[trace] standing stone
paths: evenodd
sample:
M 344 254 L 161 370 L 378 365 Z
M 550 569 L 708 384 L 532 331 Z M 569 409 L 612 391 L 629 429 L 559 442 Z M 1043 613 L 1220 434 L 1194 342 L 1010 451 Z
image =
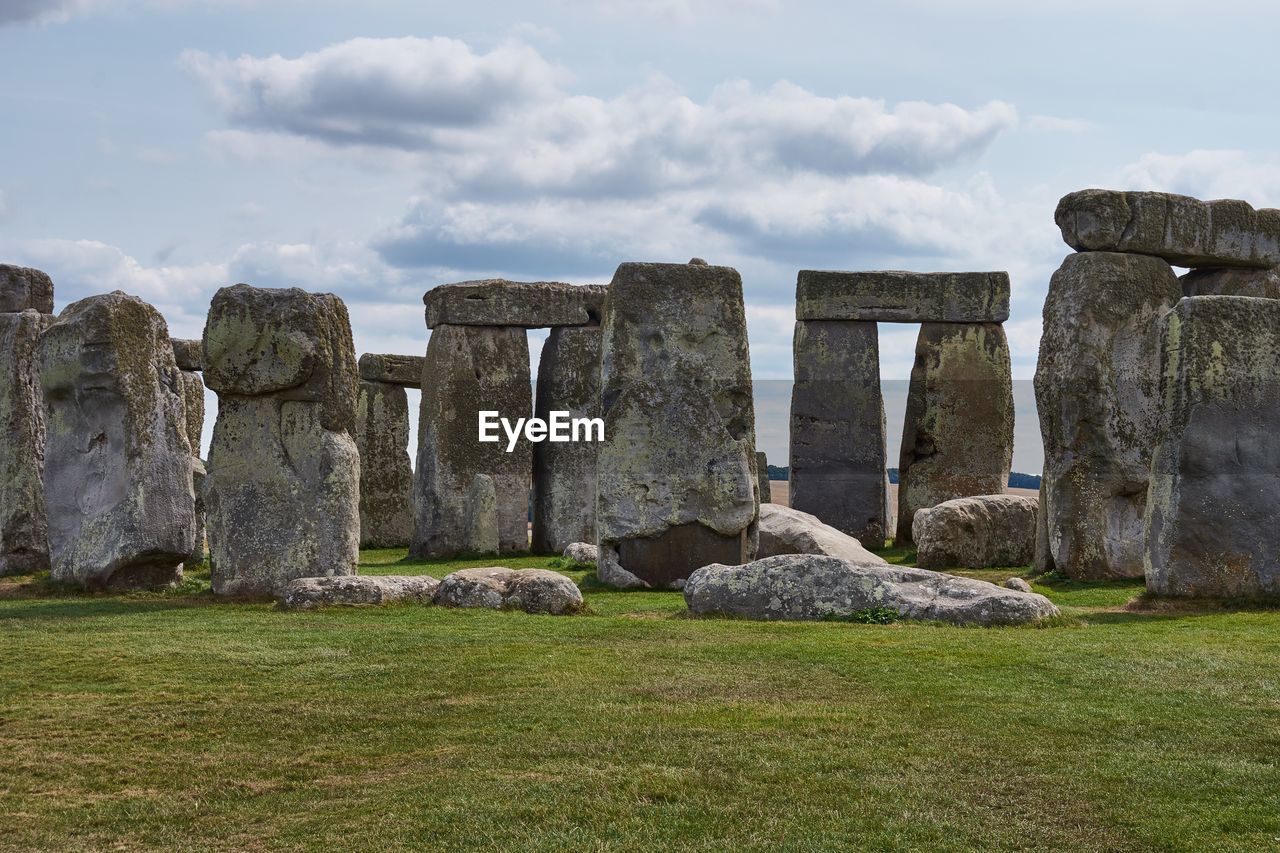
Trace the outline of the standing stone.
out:
M 191 562 L 202 562 L 207 555 L 206 516 L 203 495 L 207 469 L 200 457 L 205 413 L 204 384 L 199 374 L 193 371 L 183 370 L 181 374 L 183 389 L 186 430 L 193 457 L 193 484 L 195 499 L 195 549 L 191 556 Z M 175 354 L 179 350 L 175 344 Z
M 790 507 L 815 515 L 827 524 L 873 547 L 881 547 L 889 533 L 886 478 L 885 416 L 880 381 L 877 323 L 858 321 L 797 321 L 794 336 L 794 375 L 790 419 Z
M 521 327 L 445 326 L 434 328 L 428 345 L 423 373 L 415 483 L 415 523 L 410 552 L 415 558 L 452 556 L 471 551 L 466 509 L 468 492 L 477 473 L 492 476 L 496 494 L 500 552 L 523 552 L 529 548 L 528 519 L 532 453 L 530 444 L 522 438 L 508 454 L 506 434 L 498 427 L 498 442 L 478 442 L 478 412 L 495 411 L 512 422 L 532 415 L 532 394 L 527 335 Z
M 48 569 L 50 564 L 42 471 L 45 452 L 45 422 L 38 353 L 39 336 L 53 320 L 52 316 L 28 309 L 17 313 L 0 313 L 0 356 L 4 359 L 5 369 L 0 372 L 0 426 L 4 431 L 4 440 L 0 442 L 0 576 L 31 573 Z
M 205 380 L 219 396 L 219 409 L 209 453 L 206 500 L 213 592 L 222 595 L 272 595 L 297 577 L 354 575 L 358 561 L 360 460 L 350 429 L 354 428 L 357 377 L 350 325 L 345 305 L 333 294 L 311 294 L 299 289 L 261 289 L 242 284 L 218 290 L 212 301 L 204 336 Z
M 1005 493 L 1012 461 L 1014 418 L 1010 353 L 1003 327 L 997 324 L 965 324 L 923 323 L 920 329 L 908 395 L 900 457 L 896 543 L 911 543 L 915 512 L 956 498 Z
M 496 486 L 493 476 L 478 473 L 473 479 L 471 486 L 467 493 L 464 511 L 464 526 L 466 537 L 463 550 L 469 554 L 484 555 L 497 554 L 500 548 L 500 537 L 498 521 L 498 506 Z
M 54 285 L 49 276 L 40 270 L 3 264 L 0 264 L 0 313 L 19 313 L 30 310 L 43 314 L 53 314 Z
M 1158 437 L 1159 385 L 1159 318 L 1181 298 L 1181 286 L 1167 263 L 1150 256 L 1085 251 L 1068 256 L 1052 278 L 1044 308 L 1044 323 L 1035 382 L 1036 398 L 1045 453 L 1042 503 L 1045 509 L 1049 559 L 1058 571 L 1077 579 L 1131 578 L 1143 576 L 1143 522 L 1152 451 Z
M 361 379 L 359 386 L 354 436 L 360 457 L 360 544 L 362 548 L 387 548 L 407 546 L 412 538 L 413 524 L 413 473 L 408 452 L 409 428 L 407 395 L 403 387 L 382 382 L 372 382 Z
M 772 503 L 771 488 L 768 467 L 767 456 L 765 452 L 758 451 L 756 455 L 756 471 L 759 490 L 759 501 L 761 504 L 768 503 Z
M 1153 457 L 1146 520 L 1146 580 L 1149 591 L 1161 595 L 1280 599 L 1280 528 L 1275 517 L 1280 491 L 1280 301 L 1248 297 L 1208 296 L 1182 299 L 1166 319 L 1163 335 L 1163 377 L 1158 439 Z
M 595 540 L 597 435 L 593 430 L 579 440 L 564 442 L 543 441 L 533 447 L 533 487 L 534 493 L 532 547 L 535 552 L 561 554 L 570 543 Z M 598 326 L 552 328 L 543 348 L 538 371 L 535 416 L 547 420 L 552 411 L 568 412 L 567 418 L 598 418 L 600 414 L 600 349 L 601 333 Z
M 1042 475 L 1039 490 L 1036 518 L 1036 528 L 1033 560 L 1034 567 L 1037 574 L 1045 574 L 1056 571 L 1049 545 L 1048 530 L 1048 510 L 1046 502 L 1046 487 L 1047 477 Z
M 1180 277 L 1184 296 L 1215 295 L 1245 296 L 1280 299 L 1280 275 L 1275 268 L 1267 269 L 1239 269 L 1206 268 L 1193 270 Z
M 41 380 L 47 407 L 44 482 L 53 579 L 98 588 L 158 587 L 171 584 L 182 578 L 181 564 L 195 548 L 195 508 L 191 450 L 188 442 L 181 375 L 176 365 L 164 318 L 149 304 L 120 292 L 83 299 L 66 307 L 40 340 Z
M 755 430 L 750 364 L 740 275 L 732 268 L 697 264 L 624 263 L 615 272 L 606 306 L 602 345 L 602 412 L 607 426 L 598 459 L 597 535 L 600 565 L 618 563 L 614 577 L 654 586 L 680 586 L 695 569 L 717 561 L 735 565 L 752 559 L 756 549 L 758 504 L 754 486 Z

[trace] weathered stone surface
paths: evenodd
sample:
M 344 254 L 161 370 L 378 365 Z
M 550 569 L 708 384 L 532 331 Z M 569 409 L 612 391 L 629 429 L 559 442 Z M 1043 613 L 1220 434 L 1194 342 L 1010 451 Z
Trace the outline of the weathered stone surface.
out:
M 560 615 L 572 614 L 582 609 L 583 599 L 576 585 L 568 578 L 553 571 L 537 569 L 515 570 L 499 567 L 460 570 L 444 577 L 433 599 L 437 605 L 469 608 L 510 609 L 539 614 Z
M 1280 273 L 1275 269 L 1239 269 L 1205 268 L 1190 271 L 1179 278 L 1184 296 L 1215 295 L 1245 296 L 1276 299 L 1280 299 Z
M 999 494 L 954 499 L 917 512 L 913 525 L 913 536 L 917 549 L 917 566 L 929 569 L 962 568 L 984 568 L 1029 565 L 1034 557 L 1038 499 L 1031 497 Z
M 464 511 L 464 528 L 466 535 L 464 551 L 469 554 L 497 554 L 501 548 L 501 535 L 499 525 L 499 511 L 496 484 L 492 476 L 484 474 L 476 474 L 468 491 Z
M 1009 577 L 1004 584 L 1004 588 L 1028 593 L 1032 592 L 1032 588 L 1028 582 L 1019 577 Z
M 180 370 L 189 372 L 193 371 L 198 372 L 203 370 L 204 356 L 202 340 L 182 339 L 172 339 L 171 342 L 177 365 Z
M 765 453 L 758 451 L 756 455 L 756 470 L 759 493 L 759 502 L 762 504 L 772 502 L 771 488 L 768 469 L 767 457 Z
M 165 320 L 156 309 L 141 300 L 119 292 L 82 299 L 66 307 L 40 340 L 41 380 L 47 407 L 44 484 L 53 579 L 98 588 L 156 587 L 171 584 L 181 578 L 181 564 L 195 549 L 195 502 L 193 490 L 193 456 L 188 442 L 181 374 L 175 363 Z
M 923 322 L 1002 323 L 1009 317 L 1010 283 L 1007 272 L 923 273 L 901 271 L 877 271 L 855 272 L 802 270 L 797 277 L 797 320 L 830 320 L 919 323 Z
M 1149 591 L 1163 595 L 1280 599 L 1280 526 L 1275 519 L 1280 487 L 1280 301 L 1246 297 L 1206 296 L 1182 299 L 1166 319 L 1163 334 L 1163 374 L 1159 437 L 1153 456 L 1147 509 L 1145 575 Z
M 544 441 L 533 446 L 533 508 L 532 549 L 540 553 L 560 553 L 569 543 L 595 540 L 597 435 L 592 433 L 583 440 L 564 442 Z M 569 412 L 569 418 L 598 418 L 600 414 L 600 352 L 601 334 L 598 327 L 552 328 L 543 349 L 539 365 L 535 409 L 536 416 L 548 421 L 551 411 Z
M 19 313 L 30 309 L 43 314 L 52 314 L 54 302 L 54 286 L 49 276 L 40 270 L 4 264 L 0 264 L 0 313 Z
M 1034 567 L 1037 574 L 1045 574 L 1057 570 L 1049 546 L 1046 495 L 1046 487 L 1047 477 L 1042 475 L 1037 504 L 1036 521 L 1036 534 L 1034 556 Z
M 758 559 L 787 554 L 803 554 L 832 556 L 864 563 L 883 564 L 884 560 L 869 551 L 856 539 L 824 523 L 815 516 L 795 509 L 775 504 L 762 504 L 760 509 Z
M 332 576 L 300 578 L 290 581 L 278 596 L 279 607 L 285 610 L 311 610 L 329 606 L 386 605 L 400 603 L 432 604 L 434 595 L 440 585 L 440 580 L 427 576 Z
M 360 458 L 349 429 L 356 423 L 356 363 L 346 306 L 334 295 L 308 293 L 299 289 L 271 290 L 238 285 L 219 290 L 213 299 L 205 332 L 206 381 L 219 395 L 219 408 L 209 453 L 205 493 L 213 591 L 219 595 L 272 596 L 297 577 L 354 575 L 358 559 Z
M 790 506 L 814 515 L 839 530 L 866 542 L 883 544 L 888 535 L 888 497 L 886 475 L 885 419 L 880 380 L 878 336 L 876 323 L 841 321 L 796 322 L 793 344 L 794 372 L 790 418 Z
M 1038 413 L 1045 452 L 1043 491 L 1049 558 L 1059 571 L 1079 580 L 1143 576 L 1143 525 L 1152 449 L 1156 444 L 1159 403 L 1159 318 L 1181 298 L 1181 287 L 1168 264 L 1151 256 L 1085 252 L 1068 256 L 1052 278 L 1044 309 L 1044 323 L 1035 382 Z
M 528 550 L 528 512 L 532 459 L 531 444 L 521 438 L 512 453 L 506 453 L 506 438 L 490 443 L 477 441 L 479 410 L 496 411 L 509 420 L 531 416 L 532 396 L 527 337 L 524 328 L 441 325 L 433 331 L 427 350 L 419 418 L 417 466 L 415 476 L 415 528 L 410 551 L 415 557 L 450 556 L 469 552 L 471 535 L 467 517 L 467 496 L 477 473 L 492 476 L 496 493 L 500 552 L 515 552 Z
M 571 544 L 565 548 L 562 556 L 566 559 L 578 563 L 588 563 L 593 565 L 597 562 L 598 554 L 598 547 L 593 544 L 581 542 Z
M 360 378 L 365 381 L 385 383 L 410 388 L 420 388 L 423 367 L 425 359 L 421 356 L 368 353 L 361 355 L 358 363 Z
M 433 329 L 440 325 L 461 325 L 528 328 L 593 325 L 599 324 L 609 288 L 602 285 L 574 285 L 550 282 L 526 283 L 496 279 L 440 285 L 424 294 L 427 327 Z
M 668 586 L 683 581 L 695 568 L 715 562 L 741 563 L 752 558 L 756 548 L 755 431 L 750 366 L 741 280 L 736 270 L 720 266 L 628 263 L 619 266 L 611 284 L 602 334 L 602 412 L 606 422 L 605 439 L 599 450 L 597 539 L 602 567 L 614 559 L 622 570 L 653 586 Z
M 1280 265 L 1280 209 L 1254 209 L 1247 202 L 1236 200 L 1201 201 L 1187 196 L 1153 192 L 1128 192 L 1088 188 L 1062 197 L 1054 215 L 1065 242 L 1079 251 L 1100 251 L 1134 253 L 1156 256 L 1181 267 L 1230 266 L 1269 268 Z
M 413 472 L 408 452 L 409 420 L 407 396 L 403 387 L 386 383 L 360 380 L 353 437 L 360 456 L 360 544 L 362 548 L 406 547 L 412 538 L 413 522 Z
M 902 618 L 982 626 L 1029 623 L 1060 614 L 1057 608 L 1041 595 L 1005 589 L 989 583 L 920 569 L 861 563 L 834 557 L 803 555 L 787 555 L 768 558 L 739 566 L 713 565 L 698 570 L 690 577 L 683 593 L 690 610 L 697 615 L 730 615 L 763 620 L 811 620 L 847 618 L 861 611 L 884 607 L 895 609 Z
M 1003 326 L 991 324 L 970 325 L 925 323 L 921 325 L 909 390 L 899 465 L 899 482 L 896 542 L 912 542 L 912 524 L 917 511 L 959 497 L 1004 493 L 1007 486 L 1012 459 L 1014 419 L 1010 354 Z
M 183 370 L 181 374 L 186 432 L 193 458 L 193 488 L 195 499 L 195 548 L 188 562 L 198 563 L 204 560 L 207 555 L 206 514 L 204 505 L 203 492 L 207 469 L 200 457 L 205 413 L 204 385 L 199 373 Z
M 348 315 L 343 301 L 331 294 L 312 294 L 297 288 L 269 289 L 240 284 L 220 289 L 213 299 L 204 333 L 205 383 L 221 397 L 275 395 L 281 400 L 321 403 L 321 423 L 325 429 L 350 432 L 354 425 L 358 378 Z
M 50 567 L 42 472 L 45 449 L 45 406 L 41 389 L 38 350 L 39 336 L 54 319 L 49 315 L 29 310 L 19 313 L 0 313 L 0 356 L 5 366 L 0 373 L 0 426 L 4 431 L 4 440 L 0 442 L 0 577 L 46 570 Z

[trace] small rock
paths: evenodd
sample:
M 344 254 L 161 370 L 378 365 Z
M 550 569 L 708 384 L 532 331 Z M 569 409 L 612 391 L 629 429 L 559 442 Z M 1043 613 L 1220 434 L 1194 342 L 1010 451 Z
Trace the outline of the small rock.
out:
M 566 547 L 563 553 L 563 557 L 574 562 L 594 565 L 597 561 L 598 557 L 598 547 L 593 544 L 582 542 L 575 542 Z
M 287 610 L 310 610 L 325 606 L 381 605 L 403 602 L 431 604 L 441 581 L 428 576 L 337 576 L 325 577 L 299 578 L 289 582 L 278 598 L 280 608 Z
M 460 570 L 445 577 L 434 595 L 434 602 L 439 605 L 468 608 L 517 609 L 529 613 L 564 615 L 579 611 L 583 605 L 582 593 L 570 579 L 553 571 L 537 569 L 515 570 L 503 567 L 486 567 Z
M 1032 589 L 1029 583 L 1020 577 L 1011 577 L 1004 582 L 1004 587 L 1013 590 L 1030 593 Z

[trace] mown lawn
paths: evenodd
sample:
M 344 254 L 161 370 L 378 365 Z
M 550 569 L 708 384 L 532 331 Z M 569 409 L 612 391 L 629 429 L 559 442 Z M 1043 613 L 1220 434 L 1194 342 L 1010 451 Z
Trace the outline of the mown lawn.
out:
M 612 593 L 569 571 L 584 587 L 590 612 L 570 618 L 404 606 L 283 614 L 269 605 L 216 603 L 198 574 L 176 593 L 126 596 L 72 596 L 39 579 L 0 581 L 0 848 L 443 849 L 484 846 L 512 849 L 1276 849 L 1280 843 L 1280 612 L 1125 606 L 1141 592 L 1139 584 L 1036 583 L 1065 610 L 1061 624 L 1046 628 L 961 629 L 928 625 L 770 624 L 688 618 L 679 593 Z M 466 563 L 404 563 L 402 551 L 368 551 L 364 572 L 444 574 Z M 548 566 L 546 557 L 501 561 L 512 566 Z M 1010 571 L 973 574 L 999 581 Z

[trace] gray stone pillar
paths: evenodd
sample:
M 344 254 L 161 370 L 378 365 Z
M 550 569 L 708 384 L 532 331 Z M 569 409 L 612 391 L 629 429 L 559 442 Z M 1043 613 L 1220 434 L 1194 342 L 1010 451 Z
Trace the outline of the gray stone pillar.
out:
M 1234 296 L 1209 296 L 1182 299 L 1164 321 L 1162 395 L 1146 510 L 1145 575 L 1149 591 L 1163 595 L 1265 599 L 1280 599 L 1280 528 L 1274 515 L 1280 492 L 1280 301 Z
M 790 421 L 790 505 L 860 540 L 867 548 L 881 548 L 888 534 L 886 475 L 885 419 L 880 380 L 877 323 L 866 321 L 797 321 L 794 338 L 794 377 Z
M 181 376 L 183 391 L 186 430 L 193 457 L 193 486 L 195 498 L 196 527 L 195 532 L 195 548 L 189 561 L 197 563 L 203 561 L 207 555 L 206 521 L 203 494 L 207 469 L 200 455 L 204 420 L 205 416 L 204 383 L 199 373 L 182 369 Z
M 158 587 L 171 584 L 182 578 L 181 564 L 195 548 L 195 508 L 192 453 L 188 441 L 181 374 L 176 365 L 164 318 L 143 300 L 118 292 L 90 297 L 67 306 L 40 339 L 41 378 L 48 415 L 43 477 L 53 579 L 98 588 Z
M 524 328 L 439 324 L 434 327 L 426 353 L 419 420 L 417 465 L 415 475 L 415 523 L 410 552 L 413 557 L 445 557 L 465 553 L 470 536 L 467 521 L 467 496 L 476 475 L 485 474 L 493 478 L 496 495 L 500 551 L 506 553 L 528 550 L 528 514 L 532 456 L 530 443 L 521 438 L 512 452 L 506 452 L 507 441 L 500 428 L 497 443 L 478 442 L 478 413 L 482 410 L 495 411 L 512 421 L 532 415 L 532 391 L 527 337 Z
M 577 542 L 594 542 L 596 533 L 596 465 L 599 443 L 594 440 L 565 442 L 542 441 L 533 447 L 533 520 L 532 547 L 535 552 L 561 554 L 568 545 Z M 553 327 L 544 345 L 539 365 L 535 409 L 536 417 L 548 419 L 552 411 L 567 411 L 570 418 L 597 418 L 600 414 L 600 354 L 601 332 L 599 326 Z
M 770 481 L 769 477 L 767 457 L 764 452 L 758 451 L 756 455 L 756 470 L 758 486 L 759 500 L 760 503 L 771 503 L 772 501 Z
M 1156 257 L 1106 252 L 1084 252 L 1068 256 L 1051 280 L 1044 308 L 1044 327 L 1035 381 L 1036 399 L 1045 454 L 1043 497 L 1049 558 L 1058 571 L 1077 579 L 1129 578 L 1143 576 L 1144 533 L 1143 528 L 1152 451 L 1157 438 L 1159 403 L 1159 318 L 1180 299 L 1182 288 L 1169 265 Z
M 383 382 L 372 382 L 362 379 L 359 384 L 354 436 L 361 460 L 360 501 L 360 544 L 362 548 L 386 548 L 407 546 L 413 537 L 413 473 L 408 451 L 409 432 L 407 395 L 403 387 Z
M 1010 355 L 1003 327 L 1000 323 L 922 323 L 909 388 L 899 466 L 898 506 L 895 542 L 910 543 L 915 512 L 955 498 L 1005 493 L 1012 461 L 1014 417 Z
M 350 430 L 354 428 L 357 376 L 350 324 L 344 303 L 332 294 L 313 294 L 297 289 L 261 289 L 242 284 L 220 289 L 212 300 L 204 338 L 205 381 L 219 396 L 219 408 L 209 454 L 205 494 L 213 589 L 219 595 L 271 596 L 296 577 L 354 575 L 358 564 L 360 463 Z
M 598 461 L 597 534 L 600 566 L 613 566 L 610 582 L 679 587 L 692 571 L 711 563 L 740 564 L 755 557 L 758 509 L 755 481 L 755 430 L 751 377 L 741 279 L 734 269 L 695 263 L 685 265 L 628 263 L 619 266 L 610 286 L 603 327 L 602 356 L 602 410 L 607 426 Z

